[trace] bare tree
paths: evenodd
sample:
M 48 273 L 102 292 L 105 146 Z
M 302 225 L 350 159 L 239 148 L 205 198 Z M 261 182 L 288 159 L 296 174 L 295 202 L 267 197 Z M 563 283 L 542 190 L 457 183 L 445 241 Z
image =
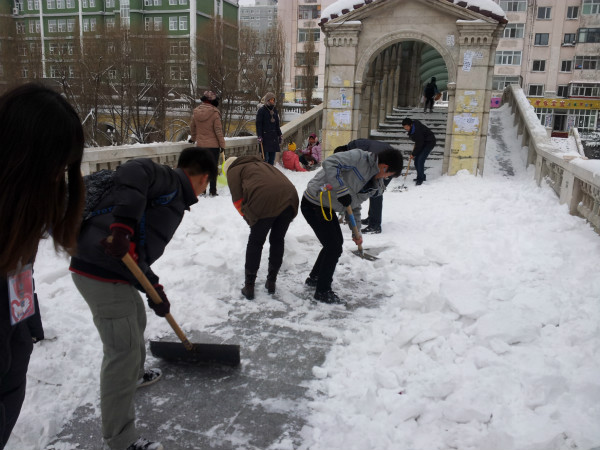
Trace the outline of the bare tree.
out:
M 304 43 L 303 61 L 299 61 L 302 67 L 302 89 L 305 105 L 305 109 L 308 110 L 311 108 L 313 100 L 314 78 L 315 80 L 316 67 L 318 64 L 318 53 L 316 50 L 314 36 L 312 32 L 308 34 L 308 40 Z

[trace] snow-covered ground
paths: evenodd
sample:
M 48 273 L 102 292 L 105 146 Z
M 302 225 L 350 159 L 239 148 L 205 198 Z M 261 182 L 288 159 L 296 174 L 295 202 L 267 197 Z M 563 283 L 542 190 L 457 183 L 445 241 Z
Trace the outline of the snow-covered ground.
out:
M 327 450 L 424 450 L 445 449 L 510 450 L 589 449 L 600 445 L 600 278 L 597 273 L 600 239 L 582 219 L 570 216 L 549 187 L 535 185 L 532 170 L 524 170 L 524 155 L 512 131 L 512 122 L 506 107 L 492 112 L 492 124 L 503 130 L 502 140 L 489 140 L 484 177 L 475 177 L 465 173 L 449 177 L 430 172 L 425 185 L 385 194 L 382 235 L 365 236 L 365 248 L 378 249 L 380 260 L 369 263 L 351 255 L 350 232 L 346 230 L 346 248 L 333 287 L 352 301 L 358 296 L 379 298 L 379 307 L 357 308 L 350 312 L 343 328 L 326 328 L 336 341 L 322 367 L 314 367 L 309 396 L 306 400 L 307 424 L 301 432 L 302 449 Z M 35 346 L 29 371 L 29 386 L 23 410 L 7 450 L 44 449 L 78 406 L 89 404 L 98 411 L 98 386 L 101 346 L 88 309 L 70 281 L 67 258 L 56 256 L 49 242 L 42 244 L 36 265 L 36 281 L 47 339 Z M 153 266 L 171 300 L 173 314 L 187 332 L 227 320 L 230 309 L 283 301 L 308 312 L 316 307 L 282 291 L 277 301 L 259 289 L 254 304 L 239 301 L 248 228 L 231 204 L 227 188 L 220 188 L 220 197 L 203 199 L 189 212 L 163 257 Z M 304 280 L 320 248 L 301 214 L 289 229 L 280 287 Z M 172 334 L 165 321 L 148 313 L 148 339 Z M 286 173 L 301 192 L 313 173 Z M 362 279 L 351 296 L 343 286 L 348 278 Z M 202 292 L 202 303 L 193 308 L 180 299 L 191 298 Z M 258 277 L 264 280 L 266 255 Z M 392 182 L 391 188 L 403 182 L 401 178 Z

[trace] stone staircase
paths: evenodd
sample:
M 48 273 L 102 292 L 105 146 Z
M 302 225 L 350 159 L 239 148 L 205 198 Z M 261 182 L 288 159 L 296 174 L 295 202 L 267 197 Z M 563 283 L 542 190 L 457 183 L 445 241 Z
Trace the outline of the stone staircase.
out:
M 377 130 L 371 130 L 370 139 L 377 140 L 390 143 L 395 148 L 401 150 L 407 161 L 412 151 L 414 144 L 408 137 L 407 133 L 401 125 L 403 119 L 409 117 L 420 121 L 433 131 L 436 137 L 436 146 L 430 154 L 426 163 L 426 172 L 429 179 L 441 176 L 442 164 L 446 134 L 447 116 L 447 108 L 436 106 L 433 113 L 423 113 L 422 107 L 410 108 L 394 108 L 392 114 L 387 116 L 385 122 L 379 124 Z M 414 171 L 412 165 L 409 175 L 410 177 Z

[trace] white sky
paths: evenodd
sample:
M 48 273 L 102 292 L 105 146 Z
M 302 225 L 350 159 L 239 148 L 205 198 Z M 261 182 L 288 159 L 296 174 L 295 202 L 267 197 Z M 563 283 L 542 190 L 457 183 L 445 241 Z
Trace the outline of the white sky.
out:
M 349 229 L 344 229 L 345 246 L 332 286 L 349 304 L 349 309 L 307 302 L 303 282 L 320 248 L 301 214 L 293 221 L 286 239 L 286 252 L 276 296 L 270 297 L 258 282 L 256 300 L 248 303 L 239 293 L 244 277 L 243 259 L 249 229 L 233 207 L 226 187 L 217 198 L 204 198 L 187 214 L 163 257 L 153 267 L 170 298 L 173 313 L 186 333 L 196 329 L 213 333 L 215 324 L 226 323 L 231 312 L 289 311 L 278 319 L 277 326 L 327 336 L 335 342 L 322 366 L 313 368 L 308 397 L 299 403 L 277 398 L 259 400 L 306 416 L 307 426 L 302 430 L 298 448 L 320 450 L 431 450 L 435 449 L 538 450 L 588 449 L 600 445 L 600 278 L 594 275 L 600 251 L 600 239 L 584 220 L 570 215 L 550 188 L 533 182 L 534 167 L 524 170 L 525 152 L 517 142 L 508 106 L 492 112 L 490 121 L 500 126 L 507 147 L 489 138 L 483 178 L 461 173 L 451 178 L 431 169 L 426 184 L 415 188 L 409 178 L 409 191 L 385 193 L 382 234 L 365 236 L 365 249 L 380 250 L 378 262 L 366 262 L 353 255 Z M 36 345 L 31 360 L 27 398 L 7 450 L 32 450 L 46 447 L 77 407 L 88 404 L 99 416 L 98 389 L 101 346 L 87 306 L 79 296 L 68 274 L 68 260 L 55 255 L 49 242 L 43 243 L 36 264 L 36 282 L 48 341 Z M 147 339 L 173 335 L 165 321 L 148 312 Z M 283 169 L 301 193 L 313 173 L 294 173 Z M 159 438 L 172 449 L 179 431 L 162 425 Z M 249 435 L 236 432 L 233 426 L 227 428 L 238 448 L 251 448 Z M 198 423 L 199 439 L 220 438 Z M 265 278 L 268 257 L 264 256 L 258 280 Z M 516 175 L 507 178 L 501 167 L 512 166 Z M 286 447 L 275 441 L 270 449 L 293 448 L 288 438 Z M 390 188 L 403 182 L 395 179 Z

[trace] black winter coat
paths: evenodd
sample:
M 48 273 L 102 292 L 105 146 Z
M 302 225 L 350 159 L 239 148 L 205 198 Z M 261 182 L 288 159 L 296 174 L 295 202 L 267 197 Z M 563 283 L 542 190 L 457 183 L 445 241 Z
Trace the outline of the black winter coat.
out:
M 435 146 L 436 140 L 434 133 L 427 127 L 418 120 L 413 120 L 413 123 L 411 129 L 408 133 L 409 133 L 409 138 L 415 143 L 414 148 L 412 152 L 412 156 L 415 157 L 421 152 L 426 145 L 431 146 Z
M 282 136 L 279 118 L 277 110 L 273 105 L 272 109 L 264 104 L 258 111 L 256 117 L 256 125 L 257 137 L 264 139 L 262 141 L 264 152 L 280 152 L 279 136 Z M 274 122 L 270 122 L 273 116 Z
M 172 238 L 182 219 L 185 212 L 190 206 L 198 201 L 188 177 L 182 169 L 174 169 L 155 163 L 149 159 L 136 159 L 128 162 L 118 168 L 113 178 L 114 184 L 97 206 L 96 211 L 109 211 L 94 215 L 83 222 L 78 242 L 77 255 L 71 259 L 70 270 L 85 276 L 109 282 L 125 282 L 137 285 L 136 280 L 123 263 L 106 254 L 100 242 L 111 234 L 109 227 L 113 223 L 123 223 L 130 226 L 135 230 L 133 238 L 139 258 L 138 264 L 153 285 L 158 282 L 158 277 L 149 268 L 163 253 L 166 246 Z
M 368 139 L 358 139 L 351 141 L 347 144 L 348 150 L 354 149 L 356 148 L 371 152 L 371 153 L 378 154 L 384 150 L 393 149 L 393 147 L 388 143 L 380 141 Z

